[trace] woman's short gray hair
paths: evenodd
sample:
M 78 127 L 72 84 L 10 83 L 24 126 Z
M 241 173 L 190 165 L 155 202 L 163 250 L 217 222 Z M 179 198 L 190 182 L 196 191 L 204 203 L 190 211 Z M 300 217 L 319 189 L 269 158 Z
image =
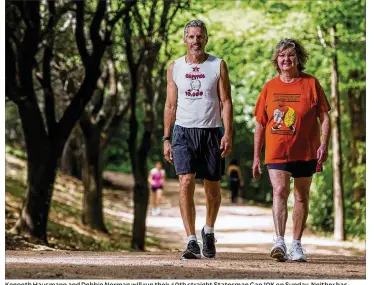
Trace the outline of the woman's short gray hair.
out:
M 206 40 L 208 40 L 208 35 L 206 26 L 204 22 L 200 20 L 195 20 L 197 19 L 193 20 L 192 20 L 187 23 L 184 28 L 184 38 L 186 38 L 188 32 L 188 28 L 193 27 L 197 27 L 201 28 L 202 31 L 204 35 Z
M 278 54 L 282 51 L 289 48 L 293 48 L 295 50 L 296 56 L 298 61 L 297 68 L 299 72 L 303 71 L 305 68 L 306 63 L 309 57 L 309 56 L 307 52 L 301 43 L 296 40 L 286 38 L 286 39 L 279 41 L 277 44 L 271 59 L 271 61 L 274 66 L 277 70 L 279 73 L 280 71 L 277 61 Z

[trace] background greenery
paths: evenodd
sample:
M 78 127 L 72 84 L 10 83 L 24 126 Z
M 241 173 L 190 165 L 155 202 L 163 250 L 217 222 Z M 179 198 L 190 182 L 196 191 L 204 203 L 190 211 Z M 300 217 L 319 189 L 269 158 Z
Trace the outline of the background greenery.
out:
M 336 26 L 338 42 L 337 46 L 341 119 L 344 196 L 346 227 L 348 237 L 365 237 L 366 218 L 366 200 L 365 195 L 358 200 L 354 196 L 354 188 L 366 189 L 366 144 L 365 137 L 356 143 L 352 128 L 357 117 L 353 116 L 350 98 L 352 89 L 359 91 L 355 93 L 360 101 L 361 120 L 366 126 L 366 95 L 365 4 L 364 0 L 346 1 L 190 1 L 190 5 L 178 12 L 168 30 L 167 40 L 163 43 L 159 57 L 159 62 L 168 62 L 185 54 L 185 48 L 183 42 L 183 28 L 185 23 L 194 18 L 202 19 L 208 27 L 209 40 L 206 51 L 224 59 L 228 65 L 233 99 L 235 126 L 233 151 L 226 161 L 235 158 L 239 159 L 245 181 L 242 197 L 251 202 L 270 203 L 272 198 L 269 180 L 265 170 L 261 180 L 253 181 L 251 174 L 253 156 L 254 106 L 260 91 L 265 82 L 278 74 L 269 60 L 277 42 L 284 38 L 296 38 L 304 44 L 310 56 L 305 72 L 316 76 L 330 99 L 331 72 L 330 67 L 332 49 L 329 46 L 328 28 L 332 25 Z M 333 172 L 330 158 L 324 166 L 323 172 L 315 175 L 312 186 L 309 222 L 313 229 L 329 234 L 333 232 L 333 187 L 332 182 Z M 111 140 L 105 151 L 105 169 L 128 173 L 132 171 L 128 148 L 129 125 L 127 116 Z M 165 83 L 160 88 L 160 96 L 155 105 L 155 130 L 152 137 L 153 146 L 149 155 L 148 164 L 149 169 L 158 160 L 163 161 L 161 138 L 163 134 L 163 108 L 165 100 Z M 6 142 L 20 150 L 25 149 L 18 111 L 12 102 L 6 101 Z M 78 79 L 82 76 L 82 68 L 76 47 L 66 49 L 66 43 L 72 41 L 72 34 L 62 32 L 56 39 L 56 48 L 55 55 L 65 60 L 75 72 L 70 75 Z M 129 74 L 124 48 L 121 44 L 122 35 L 119 27 L 114 32 L 113 50 L 116 69 L 125 94 L 129 89 Z M 146 92 L 140 87 L 137 96 L 138 106 L 136 110 L 139 122 L 138 136 L 140 141 L 145 116 L 142 104 Z M 160 71 L 154 72 L 154 77 L 165 76 L 167 64 Z M 176 177 L 173 168 L 169 165 L 165 165 L 169 177 Z M 144 16 L 151 3 L 144 1 Z M 360 163 L 353 160 L 353 153 L 358 153 Z M 60 88 L 56 82 L 56 88 Z

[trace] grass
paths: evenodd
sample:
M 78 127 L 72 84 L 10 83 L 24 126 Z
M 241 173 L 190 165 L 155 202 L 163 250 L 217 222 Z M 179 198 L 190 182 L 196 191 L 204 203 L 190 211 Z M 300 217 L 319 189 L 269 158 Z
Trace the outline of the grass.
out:
M 131 223 L 121 220 L 116 216 L 104 214 L 105 224 L 109 234 L 94 230 L 81 223 L 82 209 L 83 187 L 79 180 L 59 174 L 56 181 L 52 199 L 47 230 L 48 246 L 52 248 L 64 250 L 105 251 L 132 251 L 131 246 Z M 11 229 L 18 219 L 26 187 L 25 181 L 23 179 L 26 170 L 18 164 L 19 159 L 15 159 L 14 156 L 10 164 L 7 160 L 6 191 L 6 230 Z M 21 237 L 6 233 L 6 249 L 27 249 L 26 243 L 32 249 L 31 239 L 25 236 Z M 151 236 L 146 236 L 146 242 L 147 248 L 160 248 L 160 240 Z M 122 211 L 130 211 L 129 207 L 124 206 L 121 200 L 110 200 L 111 209 L 118 209 Z M 105 196 L 105 192 L 115 190 L 104 190 L 104 199 L 110 199 L 111 195 Z M 67 194 L 70 198 L 68 200 L 64 199 Z M 7 154 L 7 158 L 12 157 Z

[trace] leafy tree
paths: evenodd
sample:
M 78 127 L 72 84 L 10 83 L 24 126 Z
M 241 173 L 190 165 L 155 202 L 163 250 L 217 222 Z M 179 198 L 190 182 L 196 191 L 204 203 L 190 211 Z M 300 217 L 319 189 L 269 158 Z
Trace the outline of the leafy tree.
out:
M 45 6 L 38 1 L 7 1 L 6 48 L 6 82 L 6 96 L 17 105 L 21 120 L 25 139 L 28 161 L 28 177 L 26 195 L 21 215 L 12 231 L 18 233 L 27 233 L 46 242 L 46 229 L 51 198 L 58 160 L 61 155 L 65 143 L 76 122 L 80 117 L 86 104 L 90 99 L 96 87 L 96 83 L 101 73 L 100 68 L 101 59 L 110 41 L 111 32 L 114 25 L 126 12 L 126 10 L 119 11 L 111 18 L 107 12 L 107 3 L 99 0 L 89 28 L 91 44 L 89 52 L 85 32 L 85 2 L 76 1 L 75 34 L 77 46 L 85 69 L 84 79 L 77 92 L 65 110 L 60 120 L 56 121 L 55 104 L 55 96 L 51 78 L 51 68 L 56 32 L 56 26 L 60 17 L 71 7 L 71 1 L 56 8 L 56 2 L 48 0 L 48 12 L 40 13 Z M 37 78 L 43 89 L 43 104 L 40 104 L 35 91 L 34 78 Z M 39 69 L 38 58 L 39 47 L 42 42 L 42 60 L 40 64 L 42 72 L 37 74 Z M 100 33 L 102 25 L 106 28 Z

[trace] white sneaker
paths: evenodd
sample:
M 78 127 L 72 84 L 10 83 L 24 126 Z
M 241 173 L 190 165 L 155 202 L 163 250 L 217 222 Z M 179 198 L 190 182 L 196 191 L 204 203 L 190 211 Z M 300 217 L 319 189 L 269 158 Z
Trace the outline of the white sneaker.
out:
M 161 211 L 160 208 L 156 208 L 155 211 L 155 215 L 159 215 Z
M 304 250 L 302 247 L 300 242 L 293 242 L 293 243 L 289 252 L 288 256 L 292 261 L 303 262 L 307 262 L 307 260 L 304 254 Z
M 283 239 L 282 239 L 278 237 L 275 241 L 275 243 L 271 250 L 270 256 L 280 262 L 283 262 L 287 260 L 287 249 Z
M 156 216 L 160 214 L 161 210 L 160 212 L 160 208 L 152 208 L 151 212 L 152 216 Z
M 151 211 L 151 215 L 153 216 L 157 215 L 157 211 L 156 208 L 152 208 Z

